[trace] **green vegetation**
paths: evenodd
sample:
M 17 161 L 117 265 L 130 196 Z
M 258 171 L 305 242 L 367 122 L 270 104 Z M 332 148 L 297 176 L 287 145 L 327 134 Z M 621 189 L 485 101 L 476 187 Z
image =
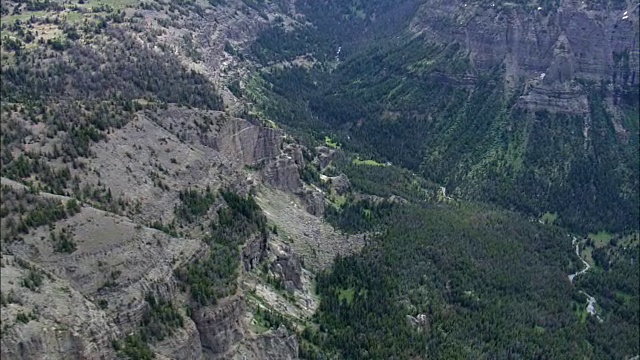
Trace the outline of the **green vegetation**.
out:
M 280 327 L 280 326 L 284 326 L 291 330 L 295 329 L 294 328 L 289 320 L 278 312 L 267 309 L 263 309 L 261 306 L 257 306 L 254 312 L 254 318 L 258 326 L 264 329 L 276 329 Z
M 127 336 L 123 341 L 114 341 L 113 345 L 117 353 L 124 358 L 132 360 L 144 360 L 156 358 L 153 352 L 149 347 L 149 343 L 161 341 L 172 334 L 176 328 L 180 328 L 184 326 L 184 320 L 182 316 L 171 302 L 157 297 L 153 293 L 148 293 L 145 297 L 148 307 L 139 325 L 139 331 Z M 102 299 L 99 303 L 102 309 L 107 308 L 108 304 Z
M 105 299 L 99 299 L 97 303 L 100 309 L 106 310 L 108 307 L 108 301 Z
M 76 200 L 75 199 L 71 199 L 67 201 L 66 205 L 66 209 L 67 213 L 71 214 L 75 214 L 80 212 L 81 211 L 81 207 L 80 203 Z
M 611 234 L 603 230 L 599 232 L 594 234 L 595 233 L 589 233 L 588 238 L 595 242 L 596 246 L 600 246 L 599 245 L 608 243 L 613 237 Z
M 10 154 L 6 154 L 4 159 L 6 165 L 2 169 L 2 175 L 10 179 L 18 181 L 33 175 L 36 180 L 43 184 L 42 190 L 56 194 L 63 195 L 66 184 L 71 178 L 69 169 L 66 166 L 59 169 L 56 169 L 47 164 L 41 155 L 36 153 L 21 154 L 15 158 Z
M 342 149 L 382 163 L 390 162 L 413 172 L 423 178 L 443 185 L 463 199 L 489 202 L 536 217 L 543 213 L 556 214 L 555 224 L 583 234 L 604 229 L 613 233 L 634 229 L 640 216 L 637 204 L 639 200 L 638 163 L 638 136 L 632 136 L 623 142 L 611 124 L 612 115 L 606 106 L 607 86 L 586 82 L 581 84 L 589 99 L 592 136 L 586 149 L 582 133 L 583 115 L 524 110 L 516 104 L 525 89 L 517 88 L 508 94 L 504 90 L 505 69 L 498 67 L 483 70 L 467 85 L 461 86 L 470 73 L 476 73 L 468 58 L 469 53 L 462 43 L 438 44 L 422 36 L 404 37 L 403 27 L 414 15 L 418 1 L 406 0 L 392 4 L 385 0 L 366 2 L 347 1 L 328 5 L 304 0 L 296 7 L 312 19 L 318 35 L 305 28 L 286 33 L 266 32 L 256 51 L 258 60 L 272 48 L 272 54 L 279 54 L 283 47 L 311 53 L 317 60 L 332 59 L 339 45 L 344 49 L 338 66 L 329 66 L 327 62 L 308 67 L 270 68 L 262 73 L 264 83 L 260 98 L 251 98 L 265 117 L 275 119 L 295 133 L 313 137 L 329 146 L 337 145 L 336 138 L 351 140 L 342 144 Z M 620 121 L 637 135 L 637 88 L 615 83 L 617 93 L 623 94 L 616 106 L 625 116 Z M 616 54 L 619 71 L 625 74 L 627 54 Z M 289 59 L 296 51 L 282 53 L 280 60 Z M 550 2 L 541 5 L 545 11 L 555 11 Z M 529 7 L 528 2 L 513 2 L 514 6 Z M 384 13 L 385 23 L 372 21 Z M 315 42 L 311 50 L 301 38 Z M 485 2 L 476 2 L 481 7 L 492 5 Z
M 639 351 L 637 340 L 640 336 L 640 330 L 637 325 L 640 321 L 640 295 L 638 287 L 640 280 L 640 270 L 638 266 L 640 248 L 637 233 L 613 236 L 605 236 L 610 240 L 608 245 L 603 244 L 594 248 L 591 256 L 594 263 L 594 268 L 576 280 L 576 286 L 582 289 L 597 299 L 598 310 L 602 315 L 607 325 L 595 326 L 590 328 L 589 342 L 594 346 L 594 358 L 625 358 Z
M 184 325 L 184 320 L 172 303 L 161 298 L 157 298 L 152 294 L 146 294 L 145 301 L 149 304 L 149 309 L 145 314 L 140 325 L 140 335 L 142 340 L 146 342 L 157 341 L 161 341 L 172 334 L 175 328 L 182 328 Z
M 176 276 L 182 282 L 184 290 L 188 289 L 193 300 L 201 305 L 215 304 L 218 299 L 235 293 L 237 285 L 236 279 L 240 268 L 240 252 L 239 247 L 250 235 L 259 234 L 266 241 L 268 230 L 266 220 L 255 200 L 251 196 L 243 197 L 229 191 L 223 191 L 219 194 L 228 206 L 218 210 L 218 222 L 211 225 L 211 235 L 204 240 L 209 244 L 210 255 L 176 271 Z
M 131 360 L 150 360 L 155 358 L 155 355 L 148 345 L 141 337 L 139 334 L 134 334 L 126 337 L 122 342 L 114 341 L 113 345 L 118 354 L 126 359 Z
M 44 225 L 50 224 L 54 222 L 67 217 L 66 210 L 64 204 L 58 201 L 42 201 L 42 207 L 36 208 L 31 212 L 27 213 L 25 217 L 21 219 L 21 223 L 19 223 L 17 229 L 21 232 L 27 232 L 29 229 L 38 227 Z
M 547 212 L 543 214 L 540 219 L 543 223 L 548 224 L 554 224 L 558 217 L 557 213 L 553 213 Z
M 603 358 L 608 353 L 620 358 L 634 354 L 639 350 L 631 341 L 638 333 L 630 328 L 638 315 L 638 304 L 631 298 L 618 295 L 618 299 L 630 300 L 624 308 L 630 319 L 600 323 L 592 316 L 576 315 L 574 308 L 584 311 L 585 299 L 565 278 L 579 266 L 561 229 L 530 222 L 513 213 L 466 205 L 456 208 L 403 205 L 387 217 L 385 230 L 360 254 L 337 260 L 332 271 L 318 275 L 318 290 L 322 300 L 317 318 L 322 332 L 310 338 L 316 349 L 330 357 L 349 359 L 364 358 L 400 358 L 427 357 L 436 359 L 505 358 L 509 354 L 526 358 Z M 427 321 L 423 330 L 416 329 L 405 317 L 425 314 Z M 636 274 L 626 281 L 628 294 L 638 294 L 632 282 L 637 280 L 638 269 L 627 268 L 626 274 Z M 608 341 L 600 341 L 593 333 L 595 328 L 599 334 L 609 331 Z M 623 336 L 613 329 L 626 329 L 631 331 Z M 621 283 L 611 287 L 626 289 Z M 305 358 L 318 358 L 308 354 Z
M 345 301 L 348 305 L 352 304 L 355 293 L 355 289 L 351 288 L 347 289 L 338 289 L 338 292 L 337 297 L 339 302 L 341 302 Z
M 63 54 L 53 53 L 41 47 L 15 54 L 12 64 L 1 68 L 2 82 L 0 93 L 2 100 L 2 175 L 19 182 L 32 181 L 46 191 L 63 195 L 72 192 L 80 198 L 88 198 L 102 204 L 109 210 L 121 209 L 124 201 L 111 196 L 110 189 L 103 188 L 98 194 L 90 187 L 86 189 L 79 189 L 79 180 L 72 179 L 67 163 L 76 168 L 82 166 L 78 159 L 92 157 L 91 144 L 106 139 L 106 133 L 115 128 L 121 128 L 135 116 L 135 112 L 146 108 L 167 107 L 168 103 L 205 109 L 220 109 L 223 103 L 214 86 L 201 75 L 185 69 L 177 58 L 159 53 L 139 44 L 131 35 L 121 29 L 113 28 L 107 30 L 101 29 L 101 37 L 94 40 L 90 46 L 71 41 L 60 50 Z M 19 149 L 24 137 L 30 134 L 23 124 L 26 120 L 45 124 L 44 131 L 50 139 L 63 133 L 60 143 L 55 143 L 51 152 L 24 152 Z M 62 166 L 51 167 L 49 160 L 62 159 Z M 35 61 L 46 66 L 31 66 Z M 133 55 L 138 61 L 127 61 Z M 98 71 L 83 71 L 93 67 Z
M 237 97 L 252 103 L 241 115 L 276 129 L 278 124 L 310 146 L 321 145 L 337 150 L 330 166 L 321 170 L 308 150 L 299 176 L 306 182 L 328 189 L 321 176 L 347 175 L 353 193 L 329 192 L 325 219 L 345 234 L 366 234 L 363 252 L 339 259 L 316 278 L 321 304 L 311 323 L 297 324 L 280 313 L 257 306 L 254 313 L 258 329 L 306 326 L 299 334 L 301 359 L 508 359 L 624 359 L 638 354 L 640 307 L 637 228 L 638 218 L 638 90 L 617 84 L 618 79 L 631 77 L 632 51 L 615 52 L 613 82 L 575 82 L 589 98 L 590 140 L 583 139 L 584 116 L 520 108 L 522 86 L 505 91 L 504 67 L 483 68 L 472 62 L 464 43 L 435 43 L 429 36 L 404 33 L 423 0 L 354 0 L 332 1 L 298 0 L 295 7 L 314 25 L 286 24 L 278 18 L 246 49 L 224 42 L 224 52 L 241 60 L 255 60 L 261 69 L 244 82 L 233 78 L 226 86 Z M 82 202 L 116 213 L 130 209 L 127 201 L 102 184 L 85 184 L 74 172 L 92 164 L 93 144 L 110 140 L 110 134 L 143 114 L 154 122 L 154 114 L 169 109 L 223 110 L 223 101 L 208 78 L 184 67 L 171 47 L 155 41 L 163 32 L 149 31 L 138 20 L 151 10 L 168 15 L 155 20 L 162 26 L 188 29 L 196 22 L 182 21 L 193 15 L 205 17 L 205 6 L 224 6 L 224 0 L 192 1 L 83 0 L 77 4 L 24 0 L 10 10 L 2 4 L 1 154 L 2 176 L 28 185 L 25 191 L 3 186 L 0 213 L 3 246 L 47 224 L 54 252 L 72 253 L 77 249 L 70 229 L 57 230 L 51 225 L 81 211 Z M 185 227 L 201 226 L 209 252 L 174 272 L 189 298 L 187 313 L 236 293 L 243 262 L 242 246 L 250 238 L 267 249 L 268 232 L 287 232 L 271 226 L 251 195 L 181 188 L 173 222 L 154 221 L 150 226 L 177 238 Z M 182 312 L 169 300 L 146 294 L 147 309 L 134 333 L 113 344 L 120 358 L 153 359 L 150 343 L 165 340 L 185 324 Z M 550 15 L 560 4 L 555 0 L 518 0 L 494 4 L 488 0 L 469 0 L 468 5 L 478 13 L 491 6 L 500 17 L 518 7 Z M 566 235 L 568 231 L 589 235 L 583 255 L 595 266 L 570 283 L 566 276 L 582 267 Z M 243 12 L 256 12 L 265 19 L 275 9 L 290 12 L 285 1 L 244 0 Z M 193 62 L 203 61 L 200 39 L 185 31 L 177 48 Z M 28 273 L 20 285 L 36 292 L 42 287 L 46 273 L 26 266 Z M 149 172 L 154 186 L 170 192 L 170 171 L 158 165 Z M 264 281 L 289 300 L 282 279 L 262 273 Z M 118 285 L 119 270 L 104 277 L 99 297 Z M 624 0 L 596 0 L 584 6 L 623 9 Z M 600 322 L 585 310 L 585 291 L 596 298 Z M 201 136 L 217 125 L 205 115 L 196 124 Z M 76 198 L 63 203 L 37 193 L 42 191 Z M 440 187 L 445 185 L 457 201 L 442 202 Z M 295 59 L 305 67 L 271 65 Z M 614 123 L 619 121 L 632 136 L 615 131 Z M 16 320 L 27 324 L 31 317 L 19 312 Z M 2 307 L 16 299 L 1 294 Z M 110 308 L 105 298 L 96 302 L 101 309 Z M 450 26 L 445 15 L 436 26 Z M 263 163 L 246 170 L 260 171 Z M 131 18 L 132 7 L 142 10 Z
M 170 223 L 166 225 L 161 222 L 160 220 L 157 220 L 150 224 L 150 227 L 163 232 L 173 237 L 178 237 L 179 235 L 176 229 L 175 224 L 174 222 Z
M 12 242 L 17 241 L 19 237 L 35 228 L 45 225 L 49 225 L 73 215 L 80 211 L 80 207 L 72 202 L 65 203 L 60 201 L 39 196 L 33 191 L 18 190 L 11 187 L 2 185 L 2 206 L 0 209 L 0 218 L 2 221 L 2 241 L 7 242 Z
M 50 237 L 53 244 L 54 250 L 55 252 L 66 253 L 70 253 L 74 252 L 77 248 L 77 246 L 73 240 L 73 236 L 68 228 L 64 228 L 57 234 L 53 231 L 50 232 Z
M 7 294 L 3 293 L 0 293 L 0 305 L 4 307 L 8 305 L 8 304 L 17 303 L 18 301 L 15 294 L 15 292 L 12 288 Z
M 374 166 L 387 166 L 384 164 L 379 163 L 374 160 L 368 159 L 370 160 L 361 160 L 360 158 L 356 158 L 352 161 L 354 165 Z
M 29 322 L 30 320 L 29 316 L 21 312 L 17 314 L 16 319 L 17 322 L 21 322 L 25 324 Z
M 210 208 L 214 204 L 216 197 L 209 187 L 204 193 L 194 189 L 188 189 L 180 192 L 179 197 L 182 203 L 174 210 L 177 217 L 191 223 L 195 221 L 199 218 L 207 214 Z
M 40 287 L 43 283 L 44 276 L 43 275 L 40 271 L 31 269 L 28 273 L 27 277 L 23 278 L 21 284 L 22 286 L 27 288 L 33 291 L 38 291 Z
M 337 228 L 347 233 L 360 233 L 379 229 L 383 225 L 390 215 L 394 213 L 398 207 L 394 202 L 384 200 L 375 202 L 368 200 L 355 201 L 342 197 L 342 201 L 336 203 L 337 207 L 327 207 L 325 211 L 325 216 L 328 222 Z
M 119 214 L 127 210 L 135 214 L 136 209 L 123 197 L 112 194 L 112 190 L 101 184 L 81 184 L 79 177 L 71 175 L 74 169 L 84 169 L 86 159 L 93 157 L 92 144 L 105 140 L 109 132 L 126 124 L 135 117 L 136 112 L 145 109 L 165 109 L 169 104 L 205 109 L 221 109 L 222 101 L 214 86 L 203 76 L 184 68 L 176 57 L 154 51 L 150 47 L 142 45 L 127 31 L 118 27 L 107 27 L 107 22 L 121 22 L 124 12 L 109 10 L 101 21 L 84 23 L 78 26 L 52 19 L 33 19 L 26 23 L 17 23 L 2 26 L 25 42 L 38 26 L 59 26 L 65 37 L 53 37 L 35 47 L 14 49 L 10 62 L 3 62 L 1 70 L 2 84 L 0 91 L 2 105 L 0 109 L 2 142 L 1 156 L 2 176 L 29 185 L 32 194 L 9 194 L 9 190 L 3 188 L 2 221 L 2 241 L 16 241 L 33 228 L 53 223 L 79 212 L 81 208 L 76 199 L 65 205 L 50 199 L 35 199 L 35 194 L 40 191 L 75 197 L 97 208 Z M 24 151 L 23 142 L 32 135 L 31 124 L 39 124 L 46 139 L 41 141 L 41 150 Z M 75 251 L 75 244 L 67 237 L 54 234 L 52 238 L 56 252 L 67 252 Z M 128 6 L 130 1 L 118 1 L 92 5 L 94 9 L 111 6 Z M 191 220 L 200 209 L 185 208 L 182 214 Z M 166 229 L 161 225 L 162 230 L 177 236 L 175 229 Z M 158 179 L 158 185 L 168 190 L 168 186 Z
M 325 145 L 331 148 L 336 149 L 340 148 L 341 146 L 337 141 L 333 140 L 328 136 L 325 136 L 324 143 L 325 141 Z
M 368 194 L 380 196 L 384 197 L 397 196 L 415 201 L 427 201 L 436 199 L 436 194 L 440 191 L 438 186 L 407 170 L 394 166 L 362 166 L 346 159 L 337 159 L 336 164 L 337 172 L 342 172 L 348 177 L 353 189 Z
M 300 175 L 302 180 L 308 183 L 312 184 L 316 184 L 320 183 L 320 179 L 321 180 L 319 171 L 317 167 L 311 163 L 305 163 L 305 166 L 301 169 L 301 173 Z

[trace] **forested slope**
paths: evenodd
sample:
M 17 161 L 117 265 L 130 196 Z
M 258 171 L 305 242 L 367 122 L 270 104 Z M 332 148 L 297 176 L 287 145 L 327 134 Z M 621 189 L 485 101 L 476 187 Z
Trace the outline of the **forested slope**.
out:
M 323 301 L 317 316 L 320 325 L 317 331 L 307 331 L 304 338 L 313 344 L 303 348 L 308 359 L 332 358 L 317 348 L 333 352 L 345 359 L 381 358 L 490 359 L 523 358 L 564 359 L 627 358 L 637 353 L 637 306 L 631 304 L 639 299 L 633 280 L 638 278 L 638 270 L 608 269 L 589 276 L 588 292 L 600 285 L 598 300 L 605 292 L 618 289 L 620 295 L 602 305 L 606 319 L 604 323 L 586 313 L 586 297 L 579 290 L 584 284 L 572 285 L 566 276 L 580 266 L 567 243 L 567 234 L 559 228 L 529 222 L 513 213 L 476 206 L 467 205 L 460 207 L 436 206 L 401 206 L 383 221 L 388 226 L 361 255 L 337 260 L 332 271 L 318 276 L 318 288 Z M 637 243 L 631 255 L 620 248 L 625 257 L 616 267 L 630 266 L 637 258 Z M 617 283 L 610 277 L 632 277 Z
M 638 221 L 638 67 L 637 42 L 637 9 L 620 4 L 592 4 L 592 9 L 578 9 L 565 2 L 558 8 L 546 6 L 540 11 L 526 3 L 494 6 L 474 1 L 467 7 L 454 2 L 448 5 L 405 1 L 393 5 L 383 2 L 326 3 L 302 2 L 301 6 L 317 28 L 304 28 L 294 32 L 267 31 L 256 41 L 257 54 L 266 54 L 273 43 L 293 49 L 271 59 L 258 56 L 265 64 L 307 54 L 329 61 L 304 67 L 272 67 L 262 75 L 272 86 L 270 99 L 264 106 L 273 117 L 294 128 L 336 135 L 344 148 L 420 172 L 426 178 L 444 184 L 460 196 L 494 203 L 535 216 L 557 212 L 559 223 L 580 231 L 610 230 L 619 231 L 635 228 Z M 609 34 L 593 26 L 614 29 L 608 55 L 596 47 Z M 584 11 L 598 11 L 611 21 L 605 25 L 584 16 Z M 535 45 L 517 31 L 542 31 Z M 499 31 L 516 32 L 512 39 L 500 40 Z M 564 16 L 572 20 L 555 26 L 549 22 Z M 477 30 L 465 43 L 462 31 Z M 595 60 L 583 58 L 588 51 L 597 51 Z M 624 9 L 632 10 L 623 21 L 620 17 Z M 500 19 L 494 24 L 486 24 L 493 15 Z M 481 36 L 492 37 L 483 48 Z M 320 45 L 309 48 L 305 39 Z M 513 28 L 521 20 L 523 29 Z M 587 29 L 577 33 L 577 25 Z M 467 30 L 459 23 L 466 21 Z

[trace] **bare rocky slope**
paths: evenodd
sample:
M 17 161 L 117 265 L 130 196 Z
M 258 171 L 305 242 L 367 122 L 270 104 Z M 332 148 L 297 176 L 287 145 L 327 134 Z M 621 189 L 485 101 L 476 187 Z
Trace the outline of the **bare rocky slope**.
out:
M 250 324 L 255 321 L 248 313 L 258 302 L 303 322 L 314 313 L 316 301 L 311 293 L 310 273 L 302 268 L 298 254 L 304 254 L 304 263 L 316 270 L 328 265 L 336 253 L 346 254 L 358 247 L 357 237 L 348 240 L 305 209 L 304 186 L 299 174 L 302 158 L 298 144 L 285 145 L 282 131 L 259 126 L 238 118 L 226 118 L 220 113 L 210 114 L 219 120 L 217 129 L 198 136 L 188 131 L 196 114 L 186 109 L 171 108 L 161 115 L 143 114 L 93 147 L 95 155 L 78 174 L 83 185 L 99 182 L 108 188 L 114 197 L 127 199 L 140 209 L 134 213 L 119 215 L 84 205 L 78 213 L 49 225 L 36 227 L 3 248 L 2 294 L 11 294 L 11 302 L 2 311 L 3 334 L 2 339 L 3 358 L 36 359 L 45 353 L 52 358 L 112 358 L 115 354 L 111 342 L 135 331 L 148 308 L 145 296 L 149 293 L 172 302 L 184 318 L 184 326 L 167 338 L 151 346 L 155 353 L 169 359 L 227 358 L 240 355 L 257 359 L 297 358 L 296 338 L 284 329 L 264 333 L 256 332 Z M 149 227 L 155 220 L 169 223 L 174 220 L 174 205 L 179 203 L 178 192 L 184 189 L 203 189 L 208 186 L 215 188 L 232 186 L 242 192 L 255 191 L 266 216 L 278 229 L 278 235 L 271 234 L 265 245 L 248 238 L 242 252 L 242 272 L 237 293 L 218 301 L 217 305 L 197 308 L 189 318 L 184 311 L 190 302 L 173 271 L 207 255 L 208 250 L 198 229 L 181 228 L 179 237 Z M 50 239 L 51 229 L 63 229 L 69 233 L 76 248 L 71 254 L 57 253 Z M 269 274 L 282 280 L 291 297 L 276 290 L 259 275 L 261 264 L 267 265 Z M 3 178 L 4 197 L 30 190 L 16 182 Z M 32 272 L 45 274 L 40 285 L 29 290 L 20 282 Z M 66 204 L 71 198 L 41 192 L 32 196 Z M 166 187 L 160 188 L 150 171 L 162 167 L 160 180 Z M 15 318 L 20 314 L 34 315 L 25 325 Z M 169 126 L 180 131 L 183 141 L 170 131 Z M 245 170 L 261 163 L 263 170 Z M 124 166 L 121 159 L 129 159 Z

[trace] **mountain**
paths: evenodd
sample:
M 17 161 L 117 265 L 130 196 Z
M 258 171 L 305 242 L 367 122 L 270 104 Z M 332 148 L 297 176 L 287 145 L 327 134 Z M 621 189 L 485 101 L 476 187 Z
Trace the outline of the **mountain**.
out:
M 186 359 L 631 358 L 639 354 L 638 187 L 638 5 L 624 1 L 516 1 L 508 2 L 412 0 L 331 1 L 285 0 L 73 0 L 11 0 L 0 3 L 1 56 L 1 311 L 0 342 L 2 359 Z
M 317 130 L 333 134 L 349 149 L 384 162 L 390 161 L 421 173 L 424 177 L 446 185 L 450 192 L 465 198 L 492 202 L 535 216 L 555 212 L 561 224 L 579 231 L 634 229 L 638 221 L 638 74 L 638 6 L 624 2 L 552 2 L 536 4 L 528 1 L 501 3 L 474 1 L 405 1 L 398 3 L 375 1 L 363 5 L 358 2 L 302 2 L 299 6 L 320 19 L 317 23 L 331 54 L 318 52 L 317 59 L 332 58 L 340 46 L 339 65 L 331 72 L 316 66 L 308 70 L 297 68 L 269 71 L 264 75 L 289 108 L 273 115 L 289 120 L 291 126 L 301 128 L 317 119 Z M 263 37 L 280 36 L 278 43 L 305 41 L 291 34 L 272 31 Z M 257 41 L 267 48 L 276 41 Z M 300 44 L 301 52 L 287 56 L 301 55 L 308 49 Z M 294 117 L 281 114 L 298 110 Z

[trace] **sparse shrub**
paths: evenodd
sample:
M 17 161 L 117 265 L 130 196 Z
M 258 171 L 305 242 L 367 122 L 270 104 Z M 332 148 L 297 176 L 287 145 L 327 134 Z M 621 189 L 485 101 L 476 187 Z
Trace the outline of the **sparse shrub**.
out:
M 72 235 L 67 229 L 63 229 L 57 236 L 55 232 L 51 232 L 50 235 L 52 241 L 54 245 L 54 251 L 61 253 L 72 253 L 78 248 L 73 240 Z
M 107 300 L 103 299 L 99 299 L 101 300 L 98 300 L 98 307 L 103 310 L 108 308 L 108 304 Z
M 264 326 L 268 328 L 277 328 L 283 325 L 291 330 L 293 328 L 289 320 L 276 311 L 265 309 L 258 307 L 255 312 L 255 319 L 259 322 Z
M 99 291 L 100 291 L 114 287 L 118 286 L 117 285 L 117 283 L 113 280 L 109 279 L 103 283 L 98 290 Z
M 29 316 L 21 312 L 17 314 L 16 319 L 17 322 L 21 322 L 25 324 L 29 322 L 30 320 Z
M 2 44 L 5 49 L 9 51 L 19 51 L 22 47 L 22 40 L 13 38 L 6 36 L 3 39 Z
M 67 211 L 69 215 L 73 215 L 80 212 L 81 211 L 81 207 L 77 200 L 75 199 L 71 199 L 67 201 L 66 206 Z
M 161 231 L 173 237 L 177 237 L 179 236 L 176 230 L 175 229 L 175 225 L 173 222 L 167 225 L 165 225 L 159 220 L 155 220 L 150 226 L 150 227 Z
M 29 270 L 27 277 L 22 280 L 21 285 L 33 291 L 37 291 L 42 284 L 43 282 L 43 276 L 41 272 L 36 270 Z
M 6 306 L 9 304 L 17 303 L 18 304 L 20 303 L 18 298 L 16 297 L 15 292 L 12 288 L 8 293 L 0 293 L 0 302 L 1 306 Z

